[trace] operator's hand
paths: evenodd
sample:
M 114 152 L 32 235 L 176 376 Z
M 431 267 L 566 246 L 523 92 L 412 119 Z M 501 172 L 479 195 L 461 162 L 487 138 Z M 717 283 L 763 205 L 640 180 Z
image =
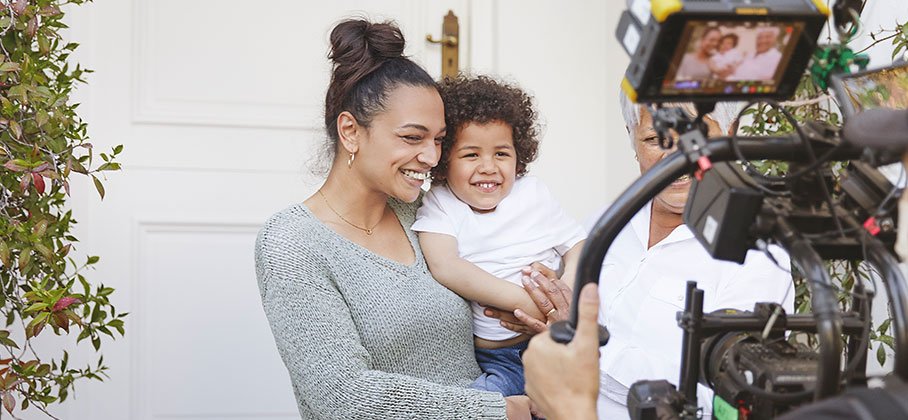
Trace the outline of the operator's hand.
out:
M 552 340 L 549 334 L 539 334 L 533 338 L 523 356 L 527 395 L 534 401 L 549 420 L 574 419 L 583 420 L 596 418 L 596 405 L 599 384 L 598 341 L 598 324 L 599 296 L 596 284 L 588 284 L 582 288 L 578 304 L 579 314 L 576 332 L 573 340 L 567 345 L 560 344 Z

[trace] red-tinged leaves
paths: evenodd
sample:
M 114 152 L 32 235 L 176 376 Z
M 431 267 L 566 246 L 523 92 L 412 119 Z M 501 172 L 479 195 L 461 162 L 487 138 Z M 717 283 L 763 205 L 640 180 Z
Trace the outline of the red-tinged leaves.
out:
M 10 413 L 12 413 L 15 407 L 16 403 L 15 399 L 11 392 L 7 391 L 2 391 L 2 403 L 4 408 Z
M 48 169 L 51 166 L 46 162 L 45 162 L 38 165 L 31 169 L 31 172 L 42 172 Z
M 80 299 L 73 297 L 63 297 L 56 302 L 51 310 L 54 312 L 62 311 L 63 310 L 74 304 L 81 303 Z
M 61 12 L 60 8 L 56 5 L 50 5 L 41 8 L 39 13 L 43 16 L 53 16 L 61 13 Z
M 36 189 L 39 194 L 43 194 L 45 189 L 45 182 L 43 178 L 40 174 L 36 173 L 31 173 L 34 183 Z
M 46 324 L 49 317 L 50 313 L 44 312 L 36 316 L 25 328 L 26 338 L 30 338 L 35 337 L 42 331 Z
M 31 178 L 32 180 L 31 174 L 26 174 L 21 177 L 20 182 L 20 193 L 24 194 L 30 184 Z
M 69 333 L 69 326 L 70 320 L 66 315 L 61 312 L 55 312 L 52 318 L 53 324 L 60 328 Z
M 72 246 L 72 244 L 65 244 L 58 252 L 58 253 L 61 258 L 67 256 L 71 250 Z
M 37 16 L 33 16 L 28 22 L 25 30 L 25 34 L 29 40 L 34 37 L 37 31 L 38 22 L 37 20 Z
M 73 311 L 68 309 L 61 312 L 64 316 L 65 316 L 73 323 L 82 326 L 83 324 L 81 318 Z
M 20 15 L 24 13 L 28 5 L 28 0 L 14 0 L 11 6 L 13 10 L 16 14 Z
M 12 160 L 9 161 L 2 165 L 7 169 L 14 172 L 20 172 L 25 171 L 28 169 Z

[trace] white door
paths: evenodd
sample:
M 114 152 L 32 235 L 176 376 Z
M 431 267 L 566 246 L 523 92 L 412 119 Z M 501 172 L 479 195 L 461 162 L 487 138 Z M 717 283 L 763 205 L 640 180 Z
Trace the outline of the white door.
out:
M 254 273 L 253 248 L 256 232 L 269 215 L 312 194 L 320 181 L 308 172 L 306 158 L 324 137 L 321 116 L 330 67 L 326 58 L 329 28 L 343 17 L 362 15 L 375 19 L 393 18 L 400 24 L 408 41 L 407 53 L 439 76 L 440 47 L 424 42 L 427 32 L 439 37 L 444 14 L 451 8 L 460 17 L 463 49 L 469 46 L 469 9 L 466 0 L 433 1 L 407 0 L 302 2 L 297 0 L 119 0 L 95 2 L 69 10 L 70 37 L 82 44 L 77 60 L 95 71 L 79 94 L 80 112 L 89 125 L 92 142 L 99 150 L 124 143 L 123 172 L 109 174 L 103 204 L 87 182 L 74 186 L 73 203 L 81 252 L 102 256 L 97 270 L 86 275 L 93 281 L 117 288 L 112 300 L 120 312 L 129 312 L 125 339 L 103 342 L 104 362 L 110 366 L 110 381 L 79 384 L 73 400 L 53 411 L 65 419 L 293 419 L 299 416 L 288 378 L 262 310 Z M 97 358 L 84 348 L 73 357 L 85 361 Z M 470 62 L 462 48 L 462 63 Z M 42 418 L 40 413 L 25 417 Z

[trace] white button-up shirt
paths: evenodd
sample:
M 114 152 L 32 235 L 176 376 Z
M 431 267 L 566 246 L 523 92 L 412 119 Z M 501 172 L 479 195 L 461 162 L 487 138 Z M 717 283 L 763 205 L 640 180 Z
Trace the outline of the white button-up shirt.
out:
M 704 292 L 704 313 L 729 308 L 752 311 L 756 302 L 782 302 L 787 313 L 793 313 L 794 290 L 789 270 L 789 258 L 779 247 L 771 251 L 784 270 L 759 251 L 749 251 L 744 265 L 712 259 L 685 225 L 678 226 L 664 239 L 648 250 L 651 204 L 647 204 L 618 235 L 605 258 L 599 284 L 601 302 L 599 322 L 608 328 L 611 335 L 610 342 L 600 350 L 601 387 L 598 404 L 599 418 L 616 419 L 629 418 L 626 406 L 628 388 L 636 381 L 665 379 L 676 385 L 679 381 L 681 360 L 682 331 L 677 324 L 676 314 L 684 308 L 686 282 L 693 279 Z M 711 394 L 706 387 L 699 385 L 698 404 L 707 416 L 711 411 Z

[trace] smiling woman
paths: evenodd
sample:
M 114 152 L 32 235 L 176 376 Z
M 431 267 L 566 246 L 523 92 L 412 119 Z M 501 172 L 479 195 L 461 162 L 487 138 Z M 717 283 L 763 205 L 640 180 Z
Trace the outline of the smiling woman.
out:
M 481 374 L 473 355 L 470 309 L 466 302 L 431 278 L 415 235 L 411 231 L 423 183 L 437 163 L 446 132 L 443 103 L 433 80 L 424 70 L 402 55 L 405 39 L 394 24 L 351 20 L 338 23 L 331 35 L 334 70 L 325 105 L 325 121 L 332 164 L 323 186 L 311 197 L 274 215 L 260 232 L 256 246 L 256 267 L 262 301 L 281 355 L 290 374 L 302 418 L 370 419 L 375 418 L 477 419 L 529 418 L 528 400 L 524 396 L 505 399 L 500 394 L 465 388 Z

